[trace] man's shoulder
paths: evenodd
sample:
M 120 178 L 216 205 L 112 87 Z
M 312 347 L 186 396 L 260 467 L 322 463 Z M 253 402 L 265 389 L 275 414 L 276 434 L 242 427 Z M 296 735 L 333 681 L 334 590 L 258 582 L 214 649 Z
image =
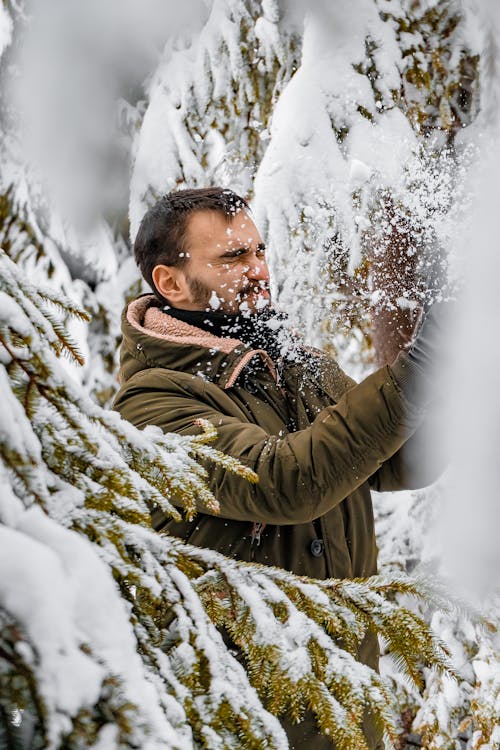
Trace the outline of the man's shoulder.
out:
M 141 393 L 160 394 L 164 397 L 168 395 L 175 396 L 190 396 L 194 398 L 202 396 L 206 388 L 206 381 L 202 373 L 194 374 L 169 369 L 162 367 L 149 367 L 136 372 L 123 383 L 116 395 L 113 404 L 114 408 L 128 399 Z
M 323 392 L 331 399 L 338 401 L 346 391 L 356 385 L 355 381 L 345 373 L 333 356 L 317 348 L 304 346 L 296 360 L 289 363 L 287 368 L 293 377 L 297 377 L 303 382 L 307 382 Z

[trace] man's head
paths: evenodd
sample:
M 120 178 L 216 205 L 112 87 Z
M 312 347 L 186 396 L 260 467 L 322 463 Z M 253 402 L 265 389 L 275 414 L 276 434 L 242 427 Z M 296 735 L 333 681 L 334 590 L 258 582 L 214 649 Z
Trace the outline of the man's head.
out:
M 269 272 L 265 258 L 265 246 L 251 217 L 247 202 L 230 190 L 212 187 L 172 192 L 160 199 L 143 217 L 134 246 L 135 258 L 143 276 L 160 298 L 175 307 L 191 310 L 219 309 L 225 312 L 235 313 L 239 310 L 256 311 L 270 303 Z

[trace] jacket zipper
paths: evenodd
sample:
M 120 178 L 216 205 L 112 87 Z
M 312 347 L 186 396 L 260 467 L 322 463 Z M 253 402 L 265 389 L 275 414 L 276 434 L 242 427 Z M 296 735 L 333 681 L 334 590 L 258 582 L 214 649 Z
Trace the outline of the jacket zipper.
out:
M 262 533 L 266 527 L 266 523 L 261 523 L 256 520 L 252 527 L 252 541 L 250 542 L 251 554 L 252 560 L 255 554 L 255 547 L 260 547 L 260 541 L 262 537 Z

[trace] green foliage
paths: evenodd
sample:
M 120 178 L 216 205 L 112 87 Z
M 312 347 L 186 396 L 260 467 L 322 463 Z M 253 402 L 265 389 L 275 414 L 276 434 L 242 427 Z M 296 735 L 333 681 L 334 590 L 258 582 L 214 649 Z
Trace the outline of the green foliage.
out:
M 12 183 L 0 196 L 0 247 L 17 263 L 33 259 L 38 265 L 43 258 L 47 262 L 42 265 L 49 279 L 54 274 L 54 266 L 50 259 L 47 259 L 43 244 L 33 226 L 19 210 L 14 199 L 14 187 Z
M 282 12 L 276 0 L 269 0 L 263 8 L 262 0 L 215 0 L 210 6 L 207 19 L 197 40 L 195 54 L 190 40 L 176 39 L 167 41 L 160 70 L 166 85 L 160 85 L 167 93 L 162 110 L 170 123 L 171 150 L 179 157 L 169 162 L 168 177 L 143 183 L 139 175 L 140 193 L 132 198 L 140 200 L 141 214 L 168 189 L 185 186 L 194 187 L 209 184 L 229 184 L 244 194 L 252 195 L 254 175 L 271 138 L 268 130 L 276 103 L 299 64 L 301 36 L 280 24 Z M 155 75 L 149 88 L 150 106 L 153 110 L 157 104 L 159 79 Z M 135 209 L 132 203 L 131 217 L 135 218 Z
M 365 746 L 360 726 L 367 707 L 390 736 L 395 737 L 390 691 L 379 675 L 355 661 L 361 642 L 379 632 L 404 674 L 421 686 L 425 667 L 436 666 L 443 681 L 450 671 L 447 652 L 424 621 L 393 599 L 395 593 L 414 594 L 420 602 L 432 599 L 430 587 L 396 576 L 360 581 L 309 581 L 278 570 L 237 563 L 150 531 L 150 512 L 157 507 L 173 518 L 193 518 L 199 504 L 217 511 L 217 501 L 207 491 L 197 457 L 222 462 L 227 469 L 245 474 L 245 469 L 209 446 L 214 428 L 203 424 L 200 437 L 187 438 L 137 431 L 90 400 L 60 366 L 60 356 L 79 363 L 82 357 L 58 316 L 85 319 L 87 314 L 68 298 L 29 284 L 24 270 L 30 263 L 50 279 L 55 268 L 31 214 L 17 206 L 10 187 L 0 199 L 0 239 L 16 267 L 0 256 L 0 388 L 6 411 L 13 394 L 26 421 L 18 441 L 0 435 L 2 480 L 27 507 L 34 502 L 55 522 L 89 539 L 114 578 L 129 612 L 137 648 L 161 711 L 172 729 L 169 740 L 155 735 L 127 694 L 121 676 L 106 672 L 97 701 L 64 718 L 66 727 L 52 746 L 75 750 L 98 743 L 105 725 L 119 727 L 113 747 L 166 747 L 249 748 L 282 747 L 282 738 L 266 711 L 298 720 L 312 710 L 322 731 L 334 738 L 339 748 L 359 750 Z M 212 30 L 196 42 L 202 53 L 177 92 L 184 141 L 174 144 L 179 163 L 171 175 L 177 185 L 206 183 L 208 171 L 216 180 L 238 179 L 242 164 L 254 173 L 268 145 L 274 107 L 300 63 L 300 36 L 263 17 L 261 2 L 213 2 Z M 365 61 L 348 61 L 372 84 L 374 107 L 356 106 L 359 117 L 375 122 L 396 106 L 403 111 L 419 135 L 442 129 L 450 137 L 476 113 L 477 58 L 464 48 L 457 56 L 459 21 L 454 3 L 412 3 L 394 3 L 394 12 L 383 15 L 403 52 L 400 87 L 387 92 L 377 65 L 377 45 L 368 36 Z M 345 224 L 333 204 L 314 205 L 315 196 L 308 193 L 308 226 L 301 206 L 300 228 L 292 227 L 295 244 L 314 248 L 316 235 L 307 228 L 327 227 L 328 243 L 319 246 L 335 284 L 333 324 L 343 320 L 354 335 L 369 331 L 370 271 L 366 253 L 352 275 L 350 251 L 340 231 Z M 0 717 L 11 717 L 13 705 L 35 717 L 35 746 L 46 747 L 46 737 L 60 718 L 43 691 L 39 659 L 29 660 L 36 646 L 23 624 L 3 615 L 0 639 Z M 106 333 L 106 371 L 112 372 L 116 325 L 104 303 L 88 293 L 88 305 L 94 314 L 93 335 Z M 497 716 L 485 693 L 476 703 L 483 738 L 493 731 Z M 222 136 L 225 163 L 213 166 L 213 134 Z M 330 118 L 339 143 L 347 143 L 348 125 Z M 81 650 L 100 663 L 98 643 L 81 643 Z M 359 192 L 352 194 L 355 214 L 362 217 L 367 206 Z M 269 24 L 266 44 L 257 33 L 258 22 Z M 109 400 L 110 382 L 99 388 L 101 404 Z M 429 720 L 429 736 L 443 732 L 437 723 Z M 19 741 L 13 722 L 8 722 L 12 743 Z M 322 298 L 324 284 L 316 279 L 315 297 Z M 402 205 L 402 225 L 411 209 Z M 154 185 L 149 197 L 164 188 Z M 249 679 L 237 666 L 244 663 Z
M 408 675 L 418 680 L 423 665 L 448 670 L 447 653 L 423 621 L 387 599 L 386 593 L 402 590 L 424 596 L 422 585 L 401 580 L 335 581 L 313 582 L 280 570 L 230 561 L 211 551 L 188 547 L 179 541 L 150 531 L 150 509 L 157 508 L 178 519 L 181 504 L 191 516 L 198 502 L 217 504 L 203 485 L 204 472 L 191 455 L 212 459 L 252 480 L 256 479 L 233 460 L 219 455 L 208 443 L 214 430 L 203 424 L 204 433 L 193 438 L 159 434 L 150 428 L 141 433 L 87 399 L 57 364 L 62 350 L 78 360 L 76 347 L 47 308 L 54 305 L 81 316 L 85 315 L 61 296 L 33 287 L 4 253 L 0 258 L 2 300 L 10 302 L 2 307 L 0 338 L 9 379 L 41 450 L 26 441 L 24 453 L 18 443 L 14 453 L 5 434 L 1 439 L 3 464 L 12 478 L 13 489 L 26 506 L 38 502 L 49 516 L 93 541 L 97 551 L 110 568 L 124 600 L 128 602 L 139 654 L 157 689 L 159 705 L 165 692 L 179 704 L 195 741 L 200 747 L 280 747 L 276 730 L 272 730 L 265 710 L 299 720 L 307 709 L 314 712 L 321 730 L 333 738 L 341 750 L 359 750 L 365 746 L 360 724 L 368 708 L 385 731 L 394 737 L 388 690 L 378 674 L 355 660 L 359 646 L 370 633 L 381 632 Z M 80 707 L 60 747 L 75 748 L 96 743 L 105 718 L 120 727 L 117 747 L 131 747 L 142 725 L 117 676 L 106 674 L 97 705 Z M 53 718 L 47 710 L 36 667 L 25 667 L 24 649 L 15 649 L 15 627 L 2 629 L 2 682 L 4 710 L 29 703 L 36 716 L 39 738 L 49 733 Z M 238 668 L 215 626 L 223 633 L 228 644 L 239 648 L 249 679 Z M 73 500 L 66 500 L 63 516 L 57 502 L 62 488 L 70 486 Z M 84 652 L 97 659 L 94 643 L 87 643 Z M 251 697 L 251 684 L 263 703 Z M 14 661 L 5 658 L 5 653 L 17 654 Z
M 393 91 L 394 100 L 403 111 L 417 132 L 427 136 L 435 130 L 443 130 L 452 137 L 460 129 L 469 124 L 477 116 L 479 100 L 479 57 L 464 46 L 462 31 L 464 9 L 454 0 L 429 3 L 419 0 L 401 1 L 401 7 L 394 12 L 386 11 L 381 12 L 382 19 L 394 26 L 397 42 L 403 57 L 401 88 Z

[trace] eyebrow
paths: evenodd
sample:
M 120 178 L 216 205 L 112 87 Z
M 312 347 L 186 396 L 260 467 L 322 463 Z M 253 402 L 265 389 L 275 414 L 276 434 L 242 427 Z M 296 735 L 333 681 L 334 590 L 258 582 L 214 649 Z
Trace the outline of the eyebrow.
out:
M 245 252 L 250 249 L 250 245 L 245 245 L 240 247 L 229 249 L 222 253 L 220 257 L 222 258 L 227 257 L 233 257 L 243 251 Z M 257 244 L 257 250 L 266 250 L 266 245 L 262 242 Z

